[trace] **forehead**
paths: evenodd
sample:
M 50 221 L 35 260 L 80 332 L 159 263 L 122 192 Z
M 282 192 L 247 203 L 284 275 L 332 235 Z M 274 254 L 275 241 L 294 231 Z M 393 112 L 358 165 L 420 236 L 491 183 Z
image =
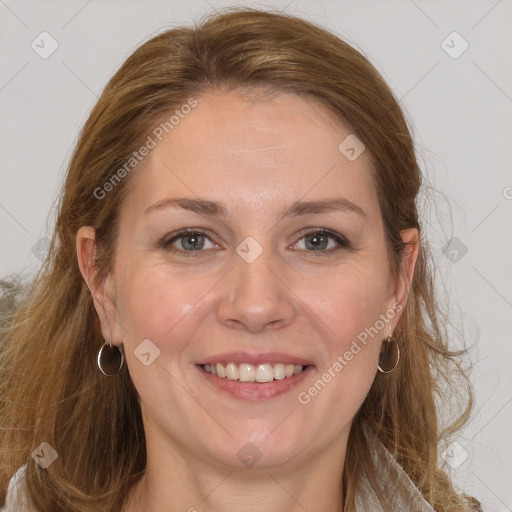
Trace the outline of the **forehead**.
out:
M 216 91 L 195 96 L 196 106 L 188 111 L 156 145 L 131 177 L 130 209 L 146 206 L 171 195 L 228 198 L 242 207 L 263 205 L 289 198 L 290 202 L 300 197 L 308 199 L 332 196 L 338 193 L 350 199 L 365 203 L 367 210 L 375 199 L 370 173 L 371 163 L 370 155 L 365 150 L 356 160 L 350 161 L 339 149 L 340 144 L 352 135 L 350 127 L 319 101 L 292 93 L 267 94 L 263 93 L 243 94 L 239 91 L 225 92 Z

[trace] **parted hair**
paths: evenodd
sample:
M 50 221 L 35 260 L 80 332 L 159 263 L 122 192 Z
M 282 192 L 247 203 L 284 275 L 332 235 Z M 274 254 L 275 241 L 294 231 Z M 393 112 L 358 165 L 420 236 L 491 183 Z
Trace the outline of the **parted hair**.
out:
M 396 459 L 436 512 L 469 511 L 466 499 L 457 493 L 440 462 L 439 446 L 467 421 L 471 408 L 471 386 L 462 364 L 467 353 L 449 349 L 446 331 L 447 320 L 434 294 L 432 260 L 418 215 L 417 202 L 422 180 L 410 128 L 396 98 L 369 60 L 350 45 L 327 30 L 298 17 L 276 12 L 239 8 L 212 14 L 193 26 L 168 29 L 138 47 L 108 82 L 82 129 L 72 155 L 57 206 L 57 216 L 49 251 L 43 266 L 17 301 L 8 289 L 1 305 L 0 389 L 0 505 L 4 501 L 9 480 L 17 469 L 27 463 L 27 483 L 30 496 L 38 510 L 57 512 L 121 511 L 130 488 L 145 473 L 146 448 L 139 398 L 126 367 L 116 376 L 108 379 L 97 370 L 96 355 L 104 340 L 89 288 L 81 276 L 76 255 L 76 234 L 81 226 L 91 225 L 97 233 L 95 286 L 103 281 L 114 264 L 119 207 L 129 192 L 130 179 L 136 169 L 99 200 L 97 191 L 121 168 L 162 119 L 193 96 L 209 91 L 251 90 L 256 88 L 295 93 L 325 105 L 361 139 L 371 156 L 373 181 L 377 191 L 392 272 L 399 272 L 405 248 L 399 230 L 414 227 L 420 230 L 420 250 L 407 302 L 394 334 L 401 351 L 400 364 L 392 374 L 378 374 L 351 427 L 343 475 L 339 479 L 344 491 L 344 511 L 354 511 L 357 483 L 364 476 L 377 487 L 378 477 L 363 429 L 370 428 Z M 30 454 L 44 440 L 58 452 L 58 459 L 44 471 L 39 469 Z M 460 409 L 449 422 L 441 422 L 436 403 L 447 403 L 463 382 L 464 391 Z

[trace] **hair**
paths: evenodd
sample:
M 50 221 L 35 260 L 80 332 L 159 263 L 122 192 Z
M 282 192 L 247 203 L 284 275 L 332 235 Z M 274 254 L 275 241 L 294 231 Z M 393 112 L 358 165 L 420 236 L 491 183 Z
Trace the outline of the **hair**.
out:
M 3 309 L 0 369 L 0 503 L 4 501 L 9 478 L 27 460 L 26 479 L 31 499 L 39 510 L 82 512 L 121 510 L 129 489 L 145 473 L 146 447 L 138 395 L 126 368 L 109 380 L 97 370 L 96 355 L 104 341 L 90 290 L 81 275 L 76 254 L 76 234 L 81 226 L 92 225 L 97 233 L 95 286 L 103 281 L 114 264 L 119 210 L 127 196 L 131 175 L 120 181 L 100 200 L 94 192 L 108 182 L 165 116 L 194 96 L 211 91 L 251 91 L 260 88 L 282 92 L 292 92 L 325 105 L 359 137 L 371 155 L 373 181 L 377 190 L 392 271 L 398 273 L 406 248 L 399 231 L 413 226 L 422 232 L 416 204 L 422 181 L 409 126 L 392 92 L 372 64 L 361 53 L 329 31 L 292 15 L 242 8 L 211 15 L 191 28 L 173 28 L 157 35 L 137 48 L 109 81 L 83 127 L 73 153 L 59 200 L 57 217 L 48 257 L 17 305 L 9 294 Z M 471 387 L 461 360 L 466 351 L 449 351 L 446 333 L 446 319 L 434 295 L 432 258 L 423 235 L 406 306 L 394 333 L 402 355 L 397 369 L 389 375 L 378 374 L 351 427 L 343 475 L 344 511 L 354 511 L 357 482 L 364 475 L 375 484 L 378 480 L 365 430 L 368 426 L 396 459 L 435 511 L 467 511 L 466 500 L 455 491 L 438 458 L 438 446 L 468 420 L 471 408 Z M 445 402 L 462 380 L 467 393 L 457 417 L 443 427 L 435 402 Z M 46 471 L 39 471 L 29 454 L 44 440 L 57 450 L 59 457 Z

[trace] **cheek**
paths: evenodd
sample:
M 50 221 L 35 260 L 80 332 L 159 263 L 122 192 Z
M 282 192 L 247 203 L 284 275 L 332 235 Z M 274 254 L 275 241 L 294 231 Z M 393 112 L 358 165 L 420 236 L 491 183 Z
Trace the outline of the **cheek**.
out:
M 299 396 L 299 402 L 305 404 L 313 401 L 317 410 L 325 409 L 325 415 L 329 410 L 341 422 L 352 417 L 356 413 L 368 392 L 375 377 L 376 366 L 382 341 L 387 334 L 388 322 L 394 317 L 395 311 L 387 316 L 383 306 L 387 298 L 387 276 L 385 268 L 375 262 L 364 266 L 343 266 L 308 283 L 303 282 L 302 289 L 298 293 L 302 297 L 308 297 L 305 310 L 309 310 L 310 320 L 322 326 L 322 345 L 319 349 L 320 358 L 315 382 L 312 387 L 300 390 L 304 393 Z
M 196 304 L 204 294 L 205 283 L 192 279 L 184 281 L 183 277 L 171 273 L 161 265 L 146 266 L 140 263 L 133 265 L 119 276 L 121 284 L 118 288 L 118 305 L 127 334 L 126 342 L 134 349 L 143 339 L 150 339 L 162 349 L 164 340 L 181 331 L 187 322 L 182 323 L 183 319 L 190 314 Z M 180 347 L 173 346 L 165 348 L 174 350 Z
M 332 348 L 338 352 L 347 350 L 350 346 L 352 341 L 361 334 L 370 330 L 375 336 L 375 329 L 382 330 L 382 322 L 377 322 L 384 311 L 384 304 L 388 298 L 387 275 L 384 268 L 379 268 L 378 262 L 364 267 L 347 265 L 318 274 L 314 279 L 297 282 L 298 295 L 305 298 L 306 305 L 322 322 L 325 326 L 325 332 Z
M 181 277 L 162 265 L 145 265 L 140 262 L 117 275 L 119 281 L 118 292 L 118 307 L 123 324 L 124 337 L 123 342 L 126 361 L 131 377 L 141 399 L 152 411 L 160 411 L 164 402 L 160 397 L 167 395 L 165 410 L 178 410 L 180 392 L 169 393 L 169 389 L 175 386 L 185 378 L 183 359 L 197 326 L 194 320 L 199 308 L 197 304 L 206 289 L 205 282 Z
M 328 294 L 311 295 L 308 307 L 314 314 L 309 317 L 319 317 L 325 326 L 321 350 L 322 354 L 321 361 L 317 368 L 314 381 L 299 391 L 298 400 L 300 404 L 310 407 L 321 417 L 329 417 L 332 421 L 325 423 L 325 429 L 334 436 L 340 427 L 352 419 L 361 406 L 375 378 L 377 361 L 382 341 L 386 334 L 387 324 L 382 318 L 386 287 L 376 278 L 370 282 L 359 279 L 352 279 L 346 274 L 337 279 L 333 278 L 324 283 Z M 318 294 L 319 288 L 315 287 Z

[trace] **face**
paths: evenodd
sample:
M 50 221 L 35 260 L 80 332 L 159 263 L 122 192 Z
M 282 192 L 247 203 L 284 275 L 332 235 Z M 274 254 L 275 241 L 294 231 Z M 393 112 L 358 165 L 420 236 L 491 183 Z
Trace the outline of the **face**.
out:
M 123 346 L 128 368 L 140 398 L 148 447 L 158 438 L 160 449 L 187 458 L 236 467 L 247 465 L 250 457 L 257 457 L 260 468 L 306 461 L 319 453 L 343 447 L 353 418 L 376 376 L 380 345 L 399 320 L 404 285 L 391 276 L 378 200 L 370 175 L 370 156 L 367 151 L 350 160 L 337 148 L 352 131 L 317 102 L 292 94 L 246 98 L 235 92 L 198 95 L 197 105 L 151 152 L 131 177 L 130 191 L 120 211 L 119 230 L 114 267 L 103 288 L 104 300 L 96 304 L 106 339 Z

